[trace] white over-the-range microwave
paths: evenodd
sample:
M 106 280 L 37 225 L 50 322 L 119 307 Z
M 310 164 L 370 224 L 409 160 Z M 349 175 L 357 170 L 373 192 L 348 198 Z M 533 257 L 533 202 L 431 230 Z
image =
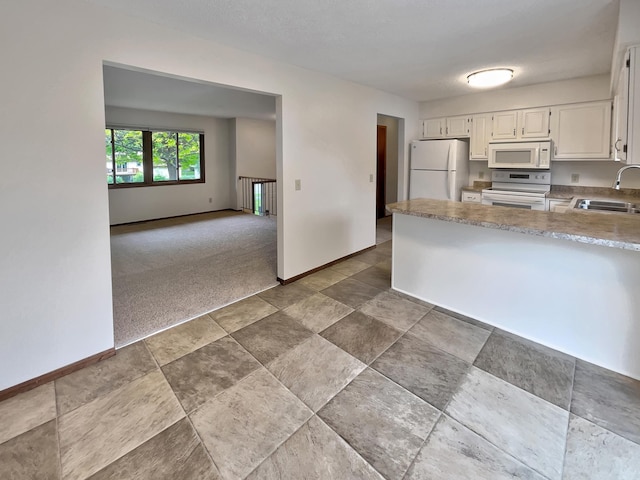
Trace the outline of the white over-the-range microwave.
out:
M 488 168 L 494 168 L 525 169 L 549 169 L 552 149 L 551 140 L 546 141 L 534 142 L 493 142 L 489 143 L 488 154 Z

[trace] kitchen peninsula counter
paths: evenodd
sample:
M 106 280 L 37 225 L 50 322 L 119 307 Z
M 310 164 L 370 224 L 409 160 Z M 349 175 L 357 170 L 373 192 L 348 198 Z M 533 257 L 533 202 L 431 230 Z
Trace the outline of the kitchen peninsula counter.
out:
M 386 207 L 390 212 L 458 223 L 548 237 L 604 246 L 640 251 L 640 214 L 626 214 L 573 211 L 562 213 L 527 210 L 505 207 L 481 205 L 477 204 L 426 199 L 417 199 L 390 204 Z
M 640 380 L 640 294 L 640 214 L 614 214 L 574 211 L 563 213 L 523 210 L 503 207 L 423 199 L 388 204 L 387 209 L 393 213 L 392 289 L 473 318 L 581 359 Z

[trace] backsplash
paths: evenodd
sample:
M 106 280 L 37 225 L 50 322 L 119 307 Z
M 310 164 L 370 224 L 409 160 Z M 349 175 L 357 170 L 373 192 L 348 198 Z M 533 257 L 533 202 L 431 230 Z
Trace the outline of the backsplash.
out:
M 585 162 L 574 161 L 552 162 L 551 171 L 551 184 L 556 185 L 583 186 L 610 187 L 614 181 L 617 171 L 626 164 L 608 161 L 583 161 Z M 491 171 L 487 166 L 487 162 L 470 161 L 469 176 L 469 186 L 475 181 L 490 181 L 491 177 Z M 633 169 L 623 175 L 621 184 L 623 188 L 640 188 L 640 172 Z M 576 179 L 577 174 L 577 181 L 571 181 Z

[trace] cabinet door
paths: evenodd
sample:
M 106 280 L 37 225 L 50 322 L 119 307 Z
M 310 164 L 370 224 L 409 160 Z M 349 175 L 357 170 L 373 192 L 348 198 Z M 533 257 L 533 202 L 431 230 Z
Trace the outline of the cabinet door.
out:
M 550 108 L 539 108 L 537 109 L 529 109 L 520 111 L 520 115 L 521 119 L 520 124 L 520 138 L 524 139 L 537 138 L 549 138 L 549 124 Z
M 479 192 L 474 192 L 462 191 L 462 196 L 461 194 L 462 202 L 469 203 L 476 203 L 480 204 L 481 202 L 481 193 Z
M 469 136 L 469 131 L 468 127 L 469 119 L 467 116 L 461 116 L 457 117 L 448 117 L 446 120 L 446 124 L 445 135 L 448 137 L 464 137 Z
M 610 131 L 612 111 L 611 101 L 602 101 L 552 107 L 551 120 L 551 135 L 554 142 L 554 160 L 565 160 L 610 159 Z
M 492 134 L 491 136 L 493 140 L 513 139 L 517 139 L 517 123 L 518 111 L 507 111 L 505 112 L 497 112 L 493 114 L 492 127 Z
M 431 119 L 423 121 L 423 138 L 440 138 L 444 136 L 444 123 L 445 123 L 443 118 L 439 118 L 437 119 Z
M 471 117 L 470 126 L 470 160 L 487 160 L 488 158 L 487 153 L 488 143 L 490 139 L 490 129 L 491 115 L 475 115 Z

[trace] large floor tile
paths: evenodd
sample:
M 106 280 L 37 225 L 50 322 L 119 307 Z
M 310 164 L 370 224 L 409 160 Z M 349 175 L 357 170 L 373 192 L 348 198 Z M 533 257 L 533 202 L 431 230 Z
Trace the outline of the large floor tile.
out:
M 640 478 L 640 445 L 625 439 L 577 416 L 571 414 L 567 443 L 563 480 L 615 480 L 636 479 Z
M 423 340 L 425 340 L 437 347 L 470 363 L 473 362 L 487 340 L 491 332 L 462 321 L 441 312 L 432 310 L 409 331 L 409 335 L 414 335 Z
M 320 291 L 347 278 L 348 277 L 330 268 L 326 268 L 315 273 L 309 275 L 301 279 L 296 282 L 317 291 Z
M 312 416 L 312 412 L 298 399 L 264 369 L 260 369 L 205 404 L 191 416 L 194 425 L 223 477 L 227 480 L 242 479 L 264 460 L 283 442 Z
M 410 301 L 417 304 L 428 308 L 429 310 L 434 309 L 434 305 L 430 303 L 399 291 L 393 289 L 389 289 L 388 292 L 399 297 Z
M 439 349 L 415 336 L 405 335 L 373 363 L 372 367 L 432 405 L 441 410 L 445 407 L 462 378 L 469 368 L 470 364 L 458 358 Z
M 189 421 L 184 418 L 90 477 L 90 480 L 152 479 L 157 480 L 215 480 L 220 479 L 218 472 L 196 434 Z
M 318 415 L 365 458 L 371 464 L 388 479 L 400 479 L 408 468 L 437 419 L 440 412 L 410 392 L 392 382 L 374 370 L 368 369 L 361 374 L 320 411 Z
M 377 263 L 374 266 L 390 274 L 391 274 L 392 270 L 392 260 L 390 257 Z
M 329 267 L 330 269 L 348 277 L 357 273 L 370 267 L 368 263 L 358 260 L 355 258 L 350 258 Z
M 515 479 L 538 480 L 544 480 L 544 477 L 540 475 L 497 448 L 481 437 L 449 417 L 443 415 L 426 442 L 407 474 L 405 480 L 438 480 L 442 479 L 453 480 L 511 480 Z
M 56 397 L 58 408 L 58 414 L 61 415 L 89 402 L 98 397 L 109 393 L 157 368 L 154 360 L 143 341 L 141 341 L 117 350 L 116 355 L 65 376 L 55 381 Z
M 313 294 L 315 291 L 297 282 L 295 282 L 288 285 L 280 285 L 259 293 L 258 296 L 270 303 L 279 309 L 285 308 L 292 304 L 296 303 Z
M 548 401 L 564 409 L 569 408 L 575 363 L 575 358 L 541 345 L 496 329 L 491 335 L 475 362 L 475 366 Z
M 227 334 L 208 314 L 197 318 L 174 327 L 146 339 L 145 342 L 160 366 L 165 365 L 212 342 L 224 337 Z
M 160 371 L 154 371 L 82 406 L 59 418 L 58 422 L 61 455 L 62 471 L 65 479 L 82 479 L 95 473 L 148 440 L 184 416 L 184 412 L 166 380 Z
M 238 342 L 261 362 L 266 364 L 292 348 L 298 345 L 311 336 L 313 332 L 303 326 L 298 322 L 284 313 L 280 311 L 231 334 Z
M 371 362 L 401 336 L 402 332 L 360 312 L 356 311 L 321 332 L 322 336 L 357 358 L 366 364 Z
M 472 367 L 458 390 L 454 395 L 446 409 L 446 413 L 493 444 L 511 455 L 529 467 L 552 480 L 561 479 L 563 458 L 569 413 L 562 409 L 479 369 Z
M 443 313 L 459 320 L 461 320 L 476 326 L 492 331 L 494 328 L 493 326 L 477 320 L 473 318 L 467 316 L 444 308 L 439 306 L 435 306 L 433 310 Z
M 283 310 L 285 313 L 298 321 L 306 327 L 316 333 L 321 331 L 352 312 L 352 308 L 320 293 L 317 293 L 299 302 L 290 306 Z
M 431 309 L 402 298 L 388 291 L 384 291 L 360 307 L 360 311 L 385 323 L 401 331 L 405 332 L 423 317 Z
M 640 381 L 629 378 L 577 359 L 575 373 L 573 394 L 571 405 L 571 412 L 584 418 L 602 427 L 640 444 Z
M 365 283 L 355 280 L 352 278 L 348 278 L 322 291 L 322 293 L 336 300 L 353 308 L 356 308 L 374 297 L 382 291 L 380 289 Z
M 381 476 L 335 433 L 316 417 L 313 417 L 280 447 L 264 462 L 248 476 L 246 480 L 271 480 L 275 479 L 284 480 L 317 479 L 382 480 Z
M 391 286 L 391 275 L 390 271 L 386 271 L 374 266 L 372 266 L 352 276 L 356 280 L 369 284 L 382 290 L 389 289 Z
M 58 449 L 58 441 L 55 420 L 51 420 L 29 431 L 0 444 L 0 478 L 9 480 L 56 480 L 61 478 L 60 473 Z
M 231 333 L 255 322 L 277 311 L 278 309 L 258 296 L 252 296 L 218 310 L 209 313 L 209 316 L 228 332 Z
M 364 364 L 332 343 L 317 335 L 313 335 L 303 343 L 274 360 L 266 366 L 281 382 L 308 406 L 315 412 L 333 397 L 365 368 Z
M 249 374 L 260 367 L 260 363 L 234 340 L 228 336 L 201 348 L 163 367 L 163 371 L 169 383 L 185 410 L 189 413 L 222 391 L 230 387 Z
M 0 444 L 29 430 L 35 427 L 43 424 L 56 417 L 56 406 L 54 384 L 50 382 L 29 391 L 19 394 L 0 403 Z
M 384 261 L 390 260 L 390 253 L 383 252 L 377 249 L 373 249 L 353 257 L 354 259 L 368 264 L 372 266 Z

